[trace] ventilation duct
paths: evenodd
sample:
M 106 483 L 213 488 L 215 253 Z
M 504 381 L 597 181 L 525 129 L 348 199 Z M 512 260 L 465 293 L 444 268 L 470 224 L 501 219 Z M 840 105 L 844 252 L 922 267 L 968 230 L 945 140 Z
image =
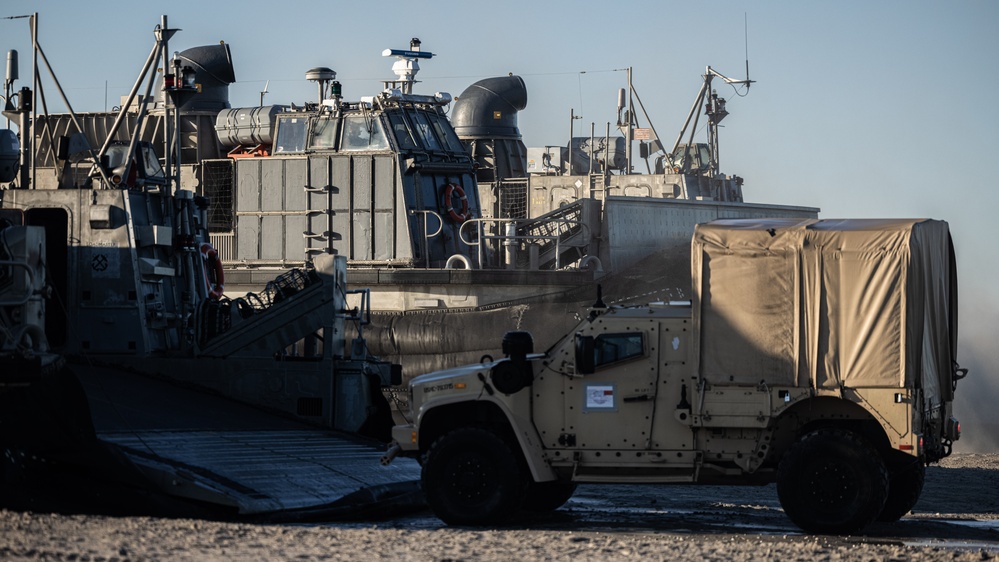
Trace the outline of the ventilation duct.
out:
M 526 150 L 517 123 L 517 112 L 527 107 L 527 88 L 520 76 L 507 76 L 490 78 L 479 81 L 465 89 L 455 103 L 451 120 L 457 134 L 479 166 L 477 178 L 481 182 L 491 182 L 507 178 L 526 177 Z
M 216 45 L 210 45 L 191 48 L 177 54 L 176 57 L 180 62 L 181 67 L 190 66 L 196 73 L 196 81 L 201 87 L 200 93 L 189 97 L 180 108 L 185 111 L 208 111 L 215 112 L 230 108 L 228 93 L 228 86 L 235 82 L 234 70 L 229 45 L 223 43 Z

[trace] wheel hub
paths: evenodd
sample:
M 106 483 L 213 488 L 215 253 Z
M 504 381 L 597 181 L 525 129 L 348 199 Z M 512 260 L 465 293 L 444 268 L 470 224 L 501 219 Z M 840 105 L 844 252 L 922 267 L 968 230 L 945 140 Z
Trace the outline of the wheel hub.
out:
M 810 497 L 820 508 L 833 509 L 841 507 L 851 502 L 856 495 L 856 481 L 852 472 L 849 467 L 840 462 L 826 461 L 814 467 L 810 472 L 808 482 L 810 491 Z
M 451 487 L 457 497 L 470 501 L 479 501 L 488 493 L 488 487 L 490 468 L 478 459 L 474 458 L 467 458 L 456 462 L 454 467 L 450 474 Z

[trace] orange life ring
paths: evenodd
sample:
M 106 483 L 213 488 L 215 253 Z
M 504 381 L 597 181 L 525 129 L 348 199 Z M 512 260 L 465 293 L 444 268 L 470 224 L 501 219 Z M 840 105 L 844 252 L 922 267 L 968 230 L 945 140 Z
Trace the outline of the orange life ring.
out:
M 209 298 L 216 300 L 220 299 L 224 292 L 224 275 L 223 268 L 216 249 L 209 243 L 203 243 L 200 247 L 200 253 L 205 263 L 204 272 L 206 286 Z M 214 284 L 209 276 L 209 268 L 214 272 Z
M 451 219 L 455 222 L 460 224 L 469 218 L 469 210 L 468 201 L 465 192 L 461 186 L 450 182 L 446 187 L 444 193 L 445 209 Z M 461 211 L 457 212 L 453 206 L 453 196 L 456 192 L 461 202 Z

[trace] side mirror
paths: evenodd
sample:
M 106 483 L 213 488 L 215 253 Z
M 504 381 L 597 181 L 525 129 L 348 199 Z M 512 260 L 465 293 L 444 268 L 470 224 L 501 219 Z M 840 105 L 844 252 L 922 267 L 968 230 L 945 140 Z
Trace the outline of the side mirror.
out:
M 575 369 L 578 374 L 592 374 L 595 368 L 594 361 L 595 352 L 594 351 L 594 338 L 591 336 L 584 336 L 577 333 L 575 336 Z

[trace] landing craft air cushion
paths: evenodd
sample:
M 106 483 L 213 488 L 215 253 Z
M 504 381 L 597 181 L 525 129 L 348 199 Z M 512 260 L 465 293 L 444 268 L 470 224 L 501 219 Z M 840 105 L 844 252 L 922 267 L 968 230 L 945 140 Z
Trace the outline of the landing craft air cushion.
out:
M 4 168 L 9 188 L 0 191 L 0 401 L 0 443 L 5 453 L 1 499 L 8 508 L 37 509 L 105 509 L 159 513 L 197 513 L 215 510 L 235 514 L 349 514 L 412 495 L 412 472 L 378 470 L 379 439 L 385 440 L 392 419 L 381 389 L 400 382 L 400 368 L 368 354 L 362 336 L 349 340 L 345 325 L 353 322 L 359 335 L 368 309 L 347 306 L 348 294 L 368 295 L 346 287 L 346 257 L 322 251 L 268 281 L 260 291 L 225 299 L 224 271 L 206 229 L 208 201 L 178 184 L 175 150 L 162 166 L 150 142 L 139 139 L 145 105 L 122 142 L 117 139 L 127 108 L 97 148 L 78 135 L 60 143 L 58 186 L 44 188 L 33 173 L 30 146 L 15 151 L 17 162 Z M 168 41 L 175 32 L 164 19 L 155 31 L 155 47 L 131 95 L 156 63 L 175 71 L 158 80 L 168 126 L 182 101 L 198 95 L 191 69 L 169 55 Z M 7 115 L 20 124 L 21 138 L 30 143 L 40 117 L 32 111 L 34 94 L 27 87 L 8 97 Z M 197 394 L 147 377 L 180 381 L 213 392 Z M 147 91 L 152 90 L 156 74 L 149 72 Z M 251 404 L 260 410 L 245 409 L 231 400 Z

